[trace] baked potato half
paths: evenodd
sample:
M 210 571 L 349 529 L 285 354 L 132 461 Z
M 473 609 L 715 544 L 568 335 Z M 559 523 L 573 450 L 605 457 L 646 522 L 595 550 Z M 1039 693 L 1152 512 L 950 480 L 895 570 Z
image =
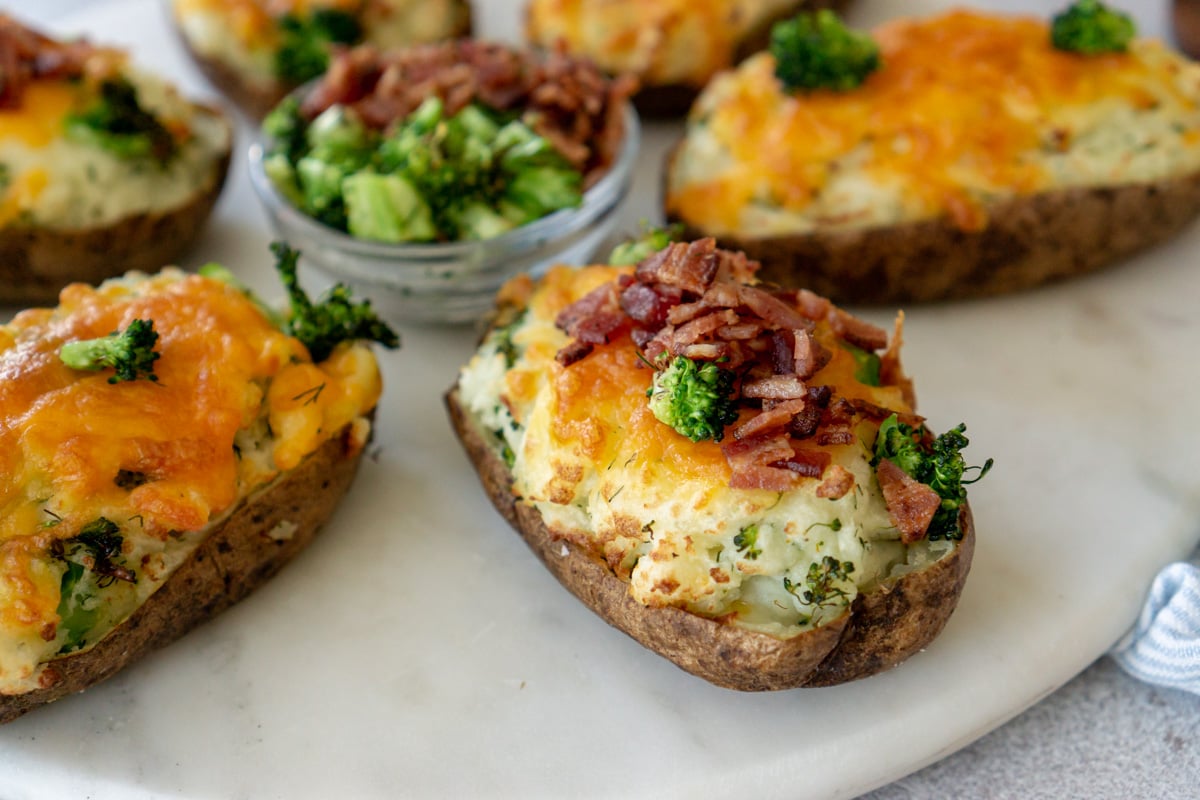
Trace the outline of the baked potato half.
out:
M 170 13 L 174 28 L 191 57 L 208 79 L 251 118 L 260 119 L 292 90 L 325 71 L 331 51 L 340 46 L 366 43 L 384 49 L 469 36 L 472 29 L 471 8 L 467 0 L 319 0 L 313 3 L 296 0 L 170 0 Z
M 63 291 L 59 307 L 23 311 L 0 330 L 0 466 L 0 723 L 105 679 L 149 651 L 167 644 L 249 594 L 308 544 L 349 488 L 367 443 L 382 381 L 362 329 L 336 327 L 321 309 L 334 302 L 353 319 L 370 320 L 369 306 L 348 307 L 344 294 L 295 311 L 284 327 L 225 272 L 209 277 L 166 269 L 154 275 L 132 273 L 94 287 L 75 283 Z
M 14 305 L 51 302 L 65 285 L 73 281 L 97 282 L 130 269 L 154 270 L 181 257 L 199 235 L 224 185 L 233 139 L 231 122 L 220 109 L 187 100 L 166 82 L 131 65 L 124 53 L 78 41 L 58 42 L 0 14 L 0 46 L 13 59 L 12 75 L 0 83 L 0 303 Z
M 446 398 L 450 419 L 490 499 L 561 583 L 606 621 L 685 670 L 725 688 L 753 691 L 838 684 L 890 669 L 933 641 L 951 616 L 969 571 L 976 535 L 961 478 L 973 470 L 962 460 L 963 427 L 934 438 L 912 409 L 912 387 L 899 365 L 899 339 L 846 313 L 817 295 L 747 283 L 754 266 L 743 255 L 715 249 L 712 240 L 670 244 L 635 267 L 554 268 L 538 283 L 517 280 L 503 292 L 496 322 Z M 954 489 L 932 477 L 933 463 L 953 464 Z
M 591 60 L 610 74 L 629 74 L 638 80 L 640 89 L 633 99 L 639 111 L 648 116 L 679 116 L 685 113 L 698 93 L 712 77 L 766 46 L 771 25 L 802 10 L 844 7 L 844 0 L 610 0 L 530 0 L 526 12 L 526 37 L 541 47 L 556 48 Z
M 875 30 L 882 65 L 854 90 L 789 91 L 777 76 L 778 56 L 763 52 L 713 82 L 691 110 L 685 136 L 667 157 L 664 197 L 665 216 L 684 225 L 689 235 L 708 235 L 761 261 L 763 279 L 809 288 L 842 303 L 894 304 L 987 296 L 1022 290 L 1093 271 L 1170 238 L 1192 221 L 1200 207 L 1200 67 L 1152 40 L 1132 40 L 1123 51 L 1084 55 L 1055 48 L 1047 20 L 956 11 L 925 19 L 893 21 Z

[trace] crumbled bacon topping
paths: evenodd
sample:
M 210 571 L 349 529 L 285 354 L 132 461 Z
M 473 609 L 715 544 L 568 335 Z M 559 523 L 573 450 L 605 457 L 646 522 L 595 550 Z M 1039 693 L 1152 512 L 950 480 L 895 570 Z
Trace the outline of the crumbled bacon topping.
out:
M 475 100 L 496 110 L 521 110 L 536 132 L 547 139 L 584 177 L 585 188 L 594 184 L 617 156 L 624 130 L 623 107 L 637 85 L 627 76 L 611 80 L 590 62 L 557 51 L 539 52 L 518 49 L 494 42 L 463 39 L 455 41 L 416 46 L 387 52 L 366 45 L 336 53 L 327 72 L 302 103 L 302 113 L 311 120 L 336 103 L 353 108 L 367 125 L 383 130 L 406 117 L 429 97 L 440 97 L 451 116 Z
M 908 396 L 912 390 L 900 368 L 898 346 L 879 327 L 855 317 L 808 290 L 781 289 L 751 284 L 757 265 L 740 253 L 719 250 L 711 238 L 673 244 L 639 262 L 633 272 L 594 290 L 561 312 L 555 323 L 573 338 L 557 355 L 564 366 L 586 357 L 596 346 L 628 334 L 646 364 L 663 367 L 680 354 L 699 361 L 713 361 L 737 375 L 735 386 L 740 414 L 720 446 L 732 470 L 730 486 L 785 491 L 799 486 L 805 479 L 818 479 L 817 496 L 834 499 L 843 497 L 855 487 L 854 473 L 834 463 L 826 446 L 854 444 L 859 420 L 881 421 L 895 412 L 864 400 L 837 396 L 833 387 L 812 382 L 833 355 L 813 335 L 819 321 L 843 341 L 870 352 L 887 349 L 881 357 L 890 385 L 899 385 Z M 931 488 L 915 481 L 884 459 L 877 473 L 891 517 L 907 543 L 922 537 L 940 500 Z M 900 420 L 916 428 L 924 421 L 917 414 L 899 413 Z
M 87 60 L 97 49 L 85 41 L 60 42 L 24 26 L 8 15 L 0 14 L 0 108 L 14 108 L 19 106 L 25 87 L 33 80 L 45 78 L 78 78 L 84 74 Z

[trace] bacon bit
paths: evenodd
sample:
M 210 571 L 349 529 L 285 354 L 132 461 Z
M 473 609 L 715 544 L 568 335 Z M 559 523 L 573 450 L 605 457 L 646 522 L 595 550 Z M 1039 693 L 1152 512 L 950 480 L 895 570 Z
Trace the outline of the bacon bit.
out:
M 806 289 L 801 289 L 796 292 L 796 303 L 801 313 L 813 321 L 819 321 L 827 318 L 833 305 L 828 299 Z
M 673 243 L 642 261 L 637 267 L 635 274 L 638 280 L 644 283 L 660 283 L 700 295 L 704 293 L 716 276 L 719 264 L 715 251 L 715 239 L 705 238 L 689 243 Z
M 749 464 L 735 470 L 729 484 L 731 488 L 748 489 L 762 489 L 779 492 L 788 491 L 797 487 L 803 477 L 787 469 L 770 466 L 754 464 Z
M 70 79 L 83 77 L 87 70 L 87 62 L 94 53 L 107 52 L 109 56 L 115 56 L 115 52 L 104 51 L 83 40 L 60 42 L 20 23 L 7 14 L 0 14 L 0 108 L 19 108 L 25 86 L 31 81 L 43 78 Z
M 739 300 L 762 319 L 769 326 L 774 328 L 807 330 L 811 329 L 813 323 L 783 301 L 760 288 L 743 285 L 738 285 L 737 292 Z
M 830 499 L 839 499 L 845 495 L 854 488 L 855 482 L 854 475 L 842 466 L 835 464 L 828 469 L 825 479 L 816 489 L 816 495 L 821 498 Z
M 756 322 L 743 322 L 741 323 L 723 326 L 715 332 L 719 338 L 727 340 L 739 340 L 743 341 L 753 339 L 763 332 L 763 326 Z
M 686 345 L 678 349 L 677 354 L 693 360 L 716 361 L 725 358 L 729 352 L 729 344 L 722 342 L 700 343 Z
M 848 425 L 838 425 L 822 426 L 818 431 L 815 437 L 816 443 L 824 446 L 831 445 L 846 445 L 854 443 L 855 437 Z
M 763 433 L 777 428 L 782 429 L 787 427 L 791 422 L 794 416 L 804 410 L 806 401 L 802 398 L 784 401 L 751 417 L 733 430 L 732 434 L 735 439 L 750 439 Z M 792 455 L 789 444 L 789 452 L 775 461 L 784 460 Z
M 923 538 L 941 502 L 940 498 L 932 488 L 915 480 L 886 457 L 876 466 L 876 475 L 890 519 L 900 532 L 903 543 L 910 544 Z
M 832 458 L 828 452 L 821 450 L 813 450 L 793 447 L 793 456 L 780 465 L 806 477 L 819 478 L 831 462 Z
M 808 331 L 796 330 L 793 337 L 793 364 L 794 370 L 802 379 L 808 379 L 826 365 L 832 358 L 832 353 L 817 342 Z
M 608 341 L 608 337 L 627 321 L 621 310 L 616 284 L 608 283 L 596 288 L 558 313 L 554 324 L 571 336 L 591 344 L 601 344 Z
M 761 399 L 782 400 L 801 399 L 807 397 L 807 388 L 803 381 L 797 375 L 773 375 L 768 377 L 742 383 L 742 397 Z
M 671 320 L 671 315 L 680 303 L 683 293 L 670 287 L 654 287 L 641 283 L 632 283 L 621 291 L 619 305 L 633 320 L 644 325 L 659 328 Z
M 594 350 L 594 345 L 578 340 L 573 340 L 557 352 L 555 356 L 556 362 L 565 367 L 569 366 L 584 358 Z
M 887 344 L 887 333 L 881 328 L 839 309 L 834 309 L 829 318 L 832 328 L 837 335 L 854 345 L 869 351 L 873 351 L 885 348 Z

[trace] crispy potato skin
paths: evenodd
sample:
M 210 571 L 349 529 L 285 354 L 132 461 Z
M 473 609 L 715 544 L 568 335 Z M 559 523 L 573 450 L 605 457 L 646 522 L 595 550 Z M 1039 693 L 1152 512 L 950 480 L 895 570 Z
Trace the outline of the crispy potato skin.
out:
M 141 657 L 168 644 L 252 593 L 309 544 L 347 491 L 357 471 L 364 450 L 352 444 L 348 429 L 327 441 L 296 468 L 258 494 L 242 501 L 233 512 L 135 613 L 91 649 L 54 660 L 47 670 L 48 687 L 20 695 L 0 696 L 0 723 L 8 722 L 33 709 L 103 681 Z M 268 533 L 285 520 L 298 526 L 287 539 L 272 538 Z
M 444 397 L 452 424 L 491 501 L 562 585 L 612 625 L 689 672 L 719 686 L 742 691 L 780 690 L 808 686 L 827 686 L 863 678 L 894 667 L 931 642 L 940 633 L 956 605 L 970 567 L 974 545 L 974 527 L 969 509 L 963 513 L 964 538 L 955 551 L 923 571 L 907 575 L 893 586 L 856 599 L 849 612 L 831 623 L 787 640 L 741 629 L 673 607 L 655 608 L 643 606 L 629 595 L 627 584 L 616 577 L 602 560 L 552 536 L 537 509 L 514 498 L 509 471 L 459 400 L 454 387 Z
M 177 261 L 200 235 L 224 186 L 230 162 L 231 149 L 214 164 L 204 183 L 200 185 L 186 202 L 174 208 L 131 215 L 104 227 L 63 230 L 34 227 L 0 227 L 0 304 L 24 306 L 56 302 L 60 289 L 72 282 L 100 283 L 105 279 L 133 270 L 150 272 Z M 223 112 L 211 107 L 211 112 L 219 115 L 229 132 L 229 141 L 233 141 L 232 125 Z
M 1200 213 L 1200 172 L 1161 182 L 1057 190 L 1008 200 L 989 208 L 986 228 L 964 232 L 945 218 L 852 231 L 766 237 L 717 235 L 718 246 L 742 251 L 763 265 L 758 277 L 765 281 L 807 288 L 840 304 L 891 305 L 999 296 L 1090 273 L 1173 237 Z M 712 235 L 685 223 L 686 238 Z
M 169 12 L 172 30 L 192 60 L 213 86 L 236 107 L 252 121 L 259 122 L 290 92 L 297 87 L 280 81 L 273 81 L 268 84 L 248 82 L 242 74 L 224 62 L 204 55 L 195 48 L 180 26 L 172 4 Z M 456 26 L 449 38 L 467 37 L 471 34 L 473 26 L 472 11 L 466 0 L 457 3 Z

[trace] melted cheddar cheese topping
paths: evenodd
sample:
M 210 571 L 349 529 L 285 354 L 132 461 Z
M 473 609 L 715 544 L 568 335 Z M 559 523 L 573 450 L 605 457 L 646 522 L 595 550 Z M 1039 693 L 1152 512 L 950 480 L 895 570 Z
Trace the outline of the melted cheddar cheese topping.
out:
M 1200 169 L 1200 68 L 1152 41 L 1136 41 L 1127 53 L 1086 56 L 1054 50 L 1044 20 L 958 11 L 927 19 L 896 21 L 876 30 L 883 65 L 854 91 L 787 93 L 774 76 L 774 57 L 764 52 L 714 80 L 695 105 L 668 184 L 668 211 L 708 232 L 764 235 L 875 226 L 944 215 L 965 231 L 984 226 L 988 202 L 1070 186 L 1151 181 Z
M 890 520 L 872 469 L 867 444 L 874 441 L 878 424 L 860 419 L 854 444 L 803 446 L 828 451 L 833 463 L 852 473 L 855 488 L 838 498 L 817 497 L 820 478 L 806 478 L 799 488 L 786 492 L 730 488 L 731 467 L 717 442 L 689 440 L 655 418 L 646 401 L 653 373 L 641 360 L 627 332 L 565 368 L 554 357 L 570 338 L 553 324 L 558 311 L 619 274 L 623 268 L 595 266 L 576 270 L 554 267 L 536 286 L 508 287 L 508 297 L 523 297 L 527 310 L 505 335 L 492 334 L 460 374 L 459 391 L 463 404 L 509 455 L 514 494 L 537 508 L 553 536 L 598 554 L 630 587 L 630 594 L 645 606 L 673 606 L 779 636 L 792 636 L 842 615 L 846 604 L 811 604 L 786 587 L 803 586 L 811 566 L 827 557 L 854 564 L 853 575 L 838 588 L 847 604 L 856 592 L 922 560 L 943 556 L 954 544 L 922 542 L 905 548 Z M 831 386 L 842 397 L 857 398 L 904 413 L 912 410 L 899 385 L 872 386 L 857 381 L 855 360 L 823 321 L 814 333 L 833 358 L 805 383 Z
M 562 43 L 570 52 L 588 57 L 609 73 L 633 73 L 646 85 L 685 85 L 699 89 L 717 72 L 732 65 L 739 45 L 748 35 L 802 4 L 792 0 L 532 0 L 527 9 L 527 35 L 532 42 L 549 47 Z
M 356 446 L 364 445 L 369 427 L 363 417 L 377 402 L 382 385 L 374 358 L 364 345 L 342 345 L 323 363 L 313 364 L 301 342 L 278 331 L 243 293 L 218 281 L 168 270 L 154 277 L 131 276 L 92 288 L 78 283 L 63 290 L 58 308 L 23 311 L 0 330 L 0 693 L 28 690 L 46 659 L 96 642 L 107 629 L 93 631 L 80 641 L 69 641 L 63 589 L 67 562 L 53 552 L 101 517 L 116 524 L 123 538 L 120 557 L 137 576 L 135 584 L 114 586 L 111 596 L 88 596 L 90 613 L 106 603 L 102 616 L 109 626 L 117 624 L 160 585 L 201 539 L 205 530 L 253 492 L 294 467 L 330 437 L 350 426 Z M 63 343 L 100 337 L 124 328 L 134 319 L 151 319 L 158 334 L 156 380 L 109 383 L 110 370 L 87 372 L 66 368 L 57 355 Z

